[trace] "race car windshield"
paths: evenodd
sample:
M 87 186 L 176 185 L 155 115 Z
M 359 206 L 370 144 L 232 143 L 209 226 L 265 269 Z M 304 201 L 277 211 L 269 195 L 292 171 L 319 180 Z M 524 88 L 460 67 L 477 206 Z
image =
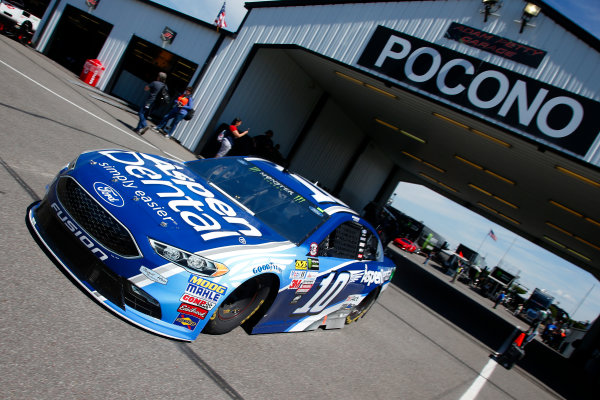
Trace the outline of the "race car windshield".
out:
M 256 166 L 242 159 L 218 158 L 220 159 L 210 159 L 188 163 L 187 166 L 203 178 L 214 185 L 253 212 L 255 217 L 293 243 L 299 244 L 315 229 L 327 219 L 328 215 L 307 199 L 291 189 Z

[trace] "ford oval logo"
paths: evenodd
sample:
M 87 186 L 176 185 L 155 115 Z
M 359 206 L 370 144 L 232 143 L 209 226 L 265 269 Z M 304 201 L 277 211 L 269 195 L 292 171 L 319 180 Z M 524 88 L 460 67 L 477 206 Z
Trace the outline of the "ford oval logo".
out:
M 110 186 L 104 183 L 100 182 L 95 182 L 93 186 L 97 194 L 101 198 L 107 203 L 113 206 L 120 207 L 124 206 L 124 200 L 118 192 Z

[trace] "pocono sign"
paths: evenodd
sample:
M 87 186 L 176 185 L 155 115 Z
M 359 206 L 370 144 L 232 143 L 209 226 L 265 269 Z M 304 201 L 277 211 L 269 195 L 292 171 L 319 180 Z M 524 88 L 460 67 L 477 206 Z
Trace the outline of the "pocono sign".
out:
M 583 157 L 597 136 L 599 128 L 595 120 L 600 113 L 600 103 L 468 56 L 463 54 L 387 28 L 379 25 L 358 60 L 359 65 L 378 72 L 388 77 L 484 115 L 490 119 L 549 142 Z

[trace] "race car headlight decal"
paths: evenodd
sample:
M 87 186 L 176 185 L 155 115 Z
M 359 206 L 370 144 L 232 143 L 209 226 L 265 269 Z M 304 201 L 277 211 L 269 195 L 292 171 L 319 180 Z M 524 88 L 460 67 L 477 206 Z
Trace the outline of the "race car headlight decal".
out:
M 193 273 L 194 273 L 206 276 L 217 277 L 225 274 L 230 271 L 225 265 L 213 261 L 207 258 L 191 253 L 170 245 L 149 238 L 150 243 L 156 253 L 167 260 Z
M 135 285 L 130 283 L 129 286 L 132 292 L 141 297 L 147 301 L 155 306 L 159 306 L 159 305 L 158 301 L 151 296 L 142 289 Z

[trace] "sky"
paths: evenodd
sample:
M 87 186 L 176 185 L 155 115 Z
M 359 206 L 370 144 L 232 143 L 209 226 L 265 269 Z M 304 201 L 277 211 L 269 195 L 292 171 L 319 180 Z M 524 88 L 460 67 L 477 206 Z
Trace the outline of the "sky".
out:
M 541 0 L 543 1 L 588 31 L 598 38 L 600 38 L 600 0 Z M 212 25 L 223 4 L 223 0 L 150 0 L 195 17 Z M 226 14 L 227 30 L 235 32 L 241 23 L 247 11 L 244 5 L 247 1 L 245 0 L 226 0 Z
M 401 182 L 396 189 L 392 198 L 393 207 L 418 220 L 445 238 L 452 251 L 461 243 L 484 256 L 489 267 L 498 265 L 510 272 L 520 276 L 519 282 L 531 291 L 537 287 L 548 290 L 555 298 L 559 306 L 569 313 L 572 318 L 581 321 L 593 321 L 600 313 L 600 283 L 590 274 L 578 267 L 524 239 L 504 228 L 436 193 L 423 186 L 409 183 Z M 494 241 L 489 234 L 492 230 L 498 240 Z
M 531 290 L 538 287 L 547 289 L 555 296 L 560 306 L 570 313 L 573 318 L 580 320 L 594 320 L 600 313 L 600 284 L 594 277 L 575 266 L 521 238 L 501 227 L 422 187 L 411 185 L 397 188 L 393 206 L 416 219 L 421 220 L 432 229 L 445 237 L 454 246 L 463 243 L 486 257 L 489 266 L 500 264 L 513 272 L 519 272 L 521 277 L 520 282 Z M 600 38 L 600 0 L 542 0 L 549 5 L 598 38 Z M 217 16 L 223 4 L 223 0 L 151 0 L 158 3 L 212 24 Z M 236 32 L 247 11 L 244 6 L 245 0 L 226 0 L 226 14 L 227 30 Z M 488 235 L 491 228 L 498 238 L 495 243 Z

